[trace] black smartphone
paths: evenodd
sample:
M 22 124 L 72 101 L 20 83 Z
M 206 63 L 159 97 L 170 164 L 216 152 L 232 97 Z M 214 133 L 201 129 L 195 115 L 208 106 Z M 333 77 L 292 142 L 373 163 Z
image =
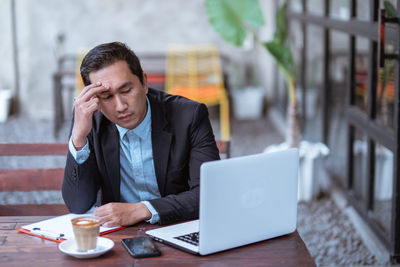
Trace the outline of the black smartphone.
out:
M 162 254 L 161 253 L 153 242 L 150 237 L 135 237 L 133 238 L 122 239 L 122 241 L 121 241 L 123 245 L 127 250 L 131 256 L 136 258 L 151 257 L 159 256 Z

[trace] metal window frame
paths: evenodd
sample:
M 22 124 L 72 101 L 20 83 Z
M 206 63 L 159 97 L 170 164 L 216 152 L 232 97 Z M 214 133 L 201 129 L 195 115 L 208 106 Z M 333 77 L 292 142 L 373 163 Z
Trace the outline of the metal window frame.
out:
M 349 70 L 346 98 L 346 112 L 348 128 L 348 155 L 347 184 L 343 187 L 347 192 L 349 202 L 355 207 L 371 228 L 383 242 L 389 250 L 393 262 L 400 261 L 400 169 L 396 166 L 400 156 L 400 112 L 400 64 L 397 60 L 396 65 L 394 123 L 394 129 L 385 128 L 379 125 L 374 121 L 376 117 L 376 108 L 377 64 L 378 18 L 378 13 L 380 0 L 369 0 L 370 10 L 370 21 L 359 21 L 356 16 L 357 0 L 349 0 L 350 6 L 350 19 L 345 21 L 329 17 L 331 0 L 324 0 L 324 11 L 322 16 L 307 13 L 307 0 L 302 0 L 303 7 L 302 12 L 288 11 L 289 20 L 296 20 L 301 23 L 303 38 L 306 42 L 307 25 L 314 24 L 323 28 L 323 41 L 324 51 L 323 60 L 324 68 L 323 73 L 324 83 L 320 96 L 323 109 L 323 127 L 322 132 L 323 142 L 327 143 L 330 117 L 329 103 L 330 85 L 329 79 L 330 65 L 330 32 L 333 30 L 349 34 L 350 43 L 348 64 Z M 374 206 L 375 166 L 375 142 L 378 142 L 392 151 L 394 155 L 392 210 L 391 232 L 388 237 L 373 219 L 369 215 Z M 355 128 L 366 133 L 368 142 L 367 186 L 366 191 L 367 198 L 363 204 L 353 196 L 352 189 L 354 184 L 353 173 L 354 162 L 353 157 L 353 145 Z M 368 94 L 367 113 L 363 112 L 355 106 L 355 94 L 353 88 L 355 88 L 355 53 L 356 37 L 364 37 L 369 39 L 368 78 L 367 89 Z M 300 82 L 303 92 L 302 114 L 305 114 L 306 101 L 306 47 L 307 43 L 305 42 L 301 57 L 302 72 L 300 78 Z M 399 39 L 400 33 L 400 26 L 386 25 L 386 40 L 398 44 L 397 50 L 400 51 Z M 397 12 L 400 19 L 400 0 L 397 0 Z M 301 119 L 305 122 L 305 118 Z
M 392 245 L 392 249 L 391 253 L 397 261 L 400 261 L 400 173 L 399 168 L 397 162 L 399 162 L 400 148 L 399 139 L 400 141 L 400 114 L 399 116 L 400 108 L 399 109 L 400 101 L 400 63 L 398 59 L 395 65 L 395 71 L 397 78 L 395 81 L 395 88 L 399 90 L 395 90 L 395 109 L 394 111 L 395 115 L 394 122 L 395 132 L 395 136 L 394 134 L 396 140 L 394 152 L 394 165 L 393 185 L 392 208 L 392 233 L 390 241 Z M 400 0 L 397 0 L 397 15 L 400 19 Z M 396 37 L 400 36 L 400 25 L 398 24 Z M 400 50 L 400 43 L 398 46 L 398 50 Z

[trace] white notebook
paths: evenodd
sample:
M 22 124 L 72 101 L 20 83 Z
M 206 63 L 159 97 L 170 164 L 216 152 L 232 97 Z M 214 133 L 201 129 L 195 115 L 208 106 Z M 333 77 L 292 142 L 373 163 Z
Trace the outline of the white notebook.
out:
M 72 213 L 64 215 L 41 221 L 31 224 L 23 226 L 17 230 L 19 231 L 28 234 L 40 237 L 46 239 L 58 242 L 62 242 L 64 240 L 73 239 L 74 237 L 71 221 L 74 218 L 93 215 L 91 211 L 90 213 L 80 214 L 74 214 Z M 102 235 L 124 228 L 119 226 L 115 227 L 106 227 L 100 226 L 100 235 Z

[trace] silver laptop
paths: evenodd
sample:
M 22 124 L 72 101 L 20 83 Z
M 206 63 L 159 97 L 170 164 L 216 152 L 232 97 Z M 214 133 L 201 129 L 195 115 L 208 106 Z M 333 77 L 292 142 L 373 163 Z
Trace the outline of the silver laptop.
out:
M 147 231 L 145 233 L 157 240 L 195 254 L 205 255 L 221 251 L 283 235 L 293 232 L 296 228 L 297 208 L 298 168 L 299 158 L 297 149 L 289 149 L 283 151 L 246 156 L 204 163 L 200 170 L 200 209 L 199 220 L 182 223 Z

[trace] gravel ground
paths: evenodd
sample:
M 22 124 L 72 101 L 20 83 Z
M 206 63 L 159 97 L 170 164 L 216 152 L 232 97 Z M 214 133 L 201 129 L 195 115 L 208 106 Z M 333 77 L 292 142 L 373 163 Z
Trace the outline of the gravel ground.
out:
M 345 213 L 337 207 L 333 200 L 327 194 L 325 196 L 307 203 L 303 202 L 298 204 L 298 231 L 305 243 L 315 261 L 318 266 L 388 266 L 388 262 L 379 262 L 363 243 L 356 230 Z
M 305 203 L 299 203 L 298 210 L 298 231 L 318 266 L 387 266 L 387 263 L 380 263 L 366 247 L 345 213 L 337 207 L 328 194 L 318 199 Z M 283 139 L 267 117 L 259 120 L 245 121 L 231 121 L 231 128 L 231 148 L 232 156 L 245 155 L 262 152 L 267 145 L 282 143 Z M 66 142 L 70 123 L 66 121 L 57 138 L 53 136 L 53 122 L 43 120 L 33 120 L 26 118 L 11 118 L 6 123 L 0 124 L 0 142 Z M 38 168 L 41 164 L 63 166 L 65 158 L 57 159 L 39 159 L 35 162 L 31 160 L 12 159 L 8 157 L 0 157 L 0 168 L 21 168 L 24 162 L 29 162 Z M 217 140 L 219 135 L 218 123 L 212 120 Z M 12 198 L 8 195 L 6 199 L 0 199 L 3 203 L 12 202 Z M 25 134 L 29 129 L 29 135 Z

